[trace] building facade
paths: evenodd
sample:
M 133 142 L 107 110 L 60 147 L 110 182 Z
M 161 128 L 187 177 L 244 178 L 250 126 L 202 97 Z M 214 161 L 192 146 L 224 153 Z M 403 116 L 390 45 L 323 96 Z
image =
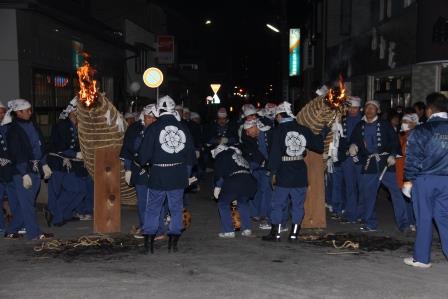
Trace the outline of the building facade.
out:
M 306 89 L 311 93 L 317 82 L 333 82 L 341 74 L 352 94 L 356 94 L 367 100 L 372 99 L 379 100 L 385 109 L 400 106 L 410 106 L 415 102 L 424 100 L 427 94 L 436 91 L 448 92 L 447 82 L 448 58 L 447 26 L 448 14 L 448 2 L 443 0 L 318 0 L 313 3 L 314 12 L 308 22 L 308 34 L 304 43 L 304 59 L 311 61 L 303 70 Z

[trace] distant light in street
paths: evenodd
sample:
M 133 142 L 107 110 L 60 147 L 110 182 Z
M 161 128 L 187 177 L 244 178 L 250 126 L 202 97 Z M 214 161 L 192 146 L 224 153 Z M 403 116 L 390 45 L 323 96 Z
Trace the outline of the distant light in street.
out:
M 278 33 L 281 31 L 275 27 L 274 26 L 270 24 L 266 24 L 267 27 L 273 31 Z
M 230 110 L 229 108 L 230 112 L 233 112 L 233 106 L 230 106 Z
M 208 20 L 205 21 L 206 26 L 207 25 L 209 25 L 213 22 L 212 21 L 208 19 Z

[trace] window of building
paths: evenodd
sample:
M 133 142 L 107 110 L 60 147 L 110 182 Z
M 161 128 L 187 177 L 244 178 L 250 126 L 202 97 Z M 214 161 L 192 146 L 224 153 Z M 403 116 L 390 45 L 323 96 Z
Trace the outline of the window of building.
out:
M 405 8 L 410 6 L 414 1 L 415 3 L 415 0 L 404 0 L 403 5 Z
M 380 21 L 384 20 L 385 16 L 385 0 L 379 0 L 379 21 Z
M 138 74 L 143 74 L 143 73 L 148 67 L 150 63 L 150 54 L 149 54 L 151 49 L 146 45 L 141 43 L 135 43 L 135 45 L 138 49 L 138 51 L 136 59 L 134 60 L 135 64 L 135 73 Z
M 313 68 L 314 66 L 314 47 L 310 39 L 307 39 L 304 44 L 304 50 L 303 48 L 304 57 L 303 62 L 304 60 L 304 66 L 303 64 L 304 69 Z
M 392 16 L 392 0 L 387 0 L 386 13 L 387 18 L 391 18 Z
M 448 18 L 441 17 L 440 16 L 434 25 L 433 30 L 433 42 L 443 44 L 448 42 Z
M 442 68 L 441 79 L 441 89 L 439 89 L 443 92 L 448 93 L 448 67 L 444 67 Z
M 45 70 L 33 69 L 33 107 L 37 123 L 38 123 L 45 137 L 48 138 L 51 132 L 51 126 L 58 120 L 59 114 L 68 104 L 73 97 L 74 93 L 73 76 L 69 74 Z
M 322 27 L 323 13 L 323 9 L 322 2 L 318 2 L 317 4 L 316 21 L 316 31 L 319 35 L 322 31 Z
M 351 33 L 352 12 L 352 0 L 341 0 L 341 9 L 340 30 L 340 34 L 343 35 L 350 35 Z

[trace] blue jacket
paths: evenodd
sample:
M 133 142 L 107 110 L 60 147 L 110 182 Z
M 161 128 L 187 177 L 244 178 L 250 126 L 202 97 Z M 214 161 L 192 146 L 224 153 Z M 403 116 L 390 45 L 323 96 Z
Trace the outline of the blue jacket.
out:
M 306 149 L 320 153 L 323 153 L 324 148 L 323 135 L 314 135 L 310 129 L 299 124 L 294 118 L 292 121 L 281 123 L 274 129 L 273 133 L 271 150 L 269 156 L 269 168 L 272 174 L 276 175 L 276 181 L 278 186 L 288 188 L 299 188 L 308 186 L 307 173 L 307 167 L 304 161 L 300 158 L 306 155 Z M 297 158 L 297 160 L 287 161 L 282 161 L 285 159 L 292 159 Z
M 161 115 L 155 123 L 150 126 L 145 130 L 143 139 L 139 151 L 139 164 L 145 167 L 149 165 L 150 169 L 149 188 L 161 191 L 168 191 L 187 188 L 188 184 L 189 171 L 194 164 L 195 158 L 195 151 L 193 141 L 188 129 L 184 123 L 176 120 L 175 116 L 169 115 Z
M 250 137 L 245 134 L 242 137 L 242 149 L 244 157 L 248 160 L 251 166 L 251 169 L 255 170 L 262 168 L 267 168 L 267 163 L 269 156 L 270 149 L 272 140 L 272 130 L 269 130 L 265 132 L 260 132 L 260 138 L 264 138 L 265 143 L 267 148 L 267 158 L 260 150 L 260 146 L 258 138 L 254 138 Z
M 192 121 L 187 121 L 186 123 L 188 127 L 194 142 L 195 147 L 196 149 L 200 149 L 202 147 L 203 139 L 203 129 L 202 125 L 199 124 Z
M 0 182 L 10 182 L 12 181 L 12 177 L 14 170 L 14 168 L 11 162 L 7 162 L 8 160 L 11 161 L 10 150 L 7 143 L 7 136 L 8 130 L 10 125 L 8 124 L 9 125 L 0 126 L 0 158 L 3 159 L 6 164 L 4 166 L 0 165 Z
M 22 120 L 16 117 L 11 124 L 7 136 L 7 143 L 9 146 L 11 159 L 15 167 L 14 174 L 18 174 L 22 175 L 33 173 L 37 173 L 43 176 L 42 166 L 46 164 L 47 153 L 43 136 L 38 126 L 34 122 Z M 36 137 L 39 141 L 40 153 L 40 157 L 35 157 L 33 151 L 33 147 L 27 134 L 24 129 L 20 125 L 21 122 L 28 124 L 32 123 L 35 130 Z M 39 161 L 37 172 L 33 167 L 33 160 Z
M 127 130 L 124 137 L 123 144 L 120 154 L 120 158 L 124 160 L 124 164 L 125 170 L 129 170 L 132 172 L 131 179 L 131 185 L 148 185 L 149 181 L 149 175 L 146 169 L 142 167 L 138 163 L 139 153 L 139 149 L 142 142 L 144 136 L 145 128 L 141 122 L 142 121 L 138 121 L 129 126 Z
M 244 159 L 242 155 L 238 153 L 234 150 L 230 148 L 218 154 L 215 159 L 214 170 L 214 177 L 215 185 L 221 187 L 222 191 L 237 196 L 251 197 L 256 193 L 257 187 L 256 181 L 250 173 L 248 162 Z
M 228 138 L 228 144 L 231 145 L 237 144 L 239 140 L 238 135 L 238 130 L 235 124 L 229 121 L 226 125 L 220 126 L 215 122 L 209 125 L 205 137 L 204 143 L 211 144 L 213 148 L 218 145 L 222 137 Z
M 413 181 L 419 176 L 428 175 L 448 176 L 448 120 L 443 118 L 433 117 L 426 122 L 426 123 L 416 127 L 411 133 L 408 139 L 408 143 L 406 151 L 405 172 L 405 179 Z
M 70 172 L 74 173 L 77 177 L 84 177 L 88 175 L 88 173 L 83 161 L 70 160 L 71 168 L 64 164 L 64 158 L 75 159 L 76 153 L 80 151 L 80 149 L 77 129 L 68 118 L 57 122 L 53 127 L 51 132 L 49 153 L 47 160 L 50 167 L 53 171 Z M 57 157 L 53 154 L 59 155 Z
M 351 138 L 351 144 L 356 144 L 359 150 L 358 155 L 359 162 L 362 166 L 362 173 L 368 174 L 381 173 L 387 164 L 387 158 L 390 156 L 395 156 L 401 153 L 400 145 L 398 135 L 388 121 L 382 120 L 378 120 L 372 124 L 368 124 L 363 120 L 356 126 Z M 367 140 L 366 131 L 367 126 L 375 126 L 375 133 L 374 140 Z M 395 166 L 388 167 L 388 171 L 395 171 Z M 379 161 L 371 154 L 379 154 Z M 368 151 L 368 147 L 372 147 L 372 149 Z M 373 143 L 373 145 L 368 145 Z
M 356 126 L 361 120 L 362 116 L 360 112 L 356 117 L 353 117 L 347 116 L 342 119 L 342 125 L 343 129 L 344 137 L 341 137 L 339 141 L 338 154 L 338 162 L 340 163 L 345 161 L 349 156 L 348 152 L 350 144 L 351 136 Z

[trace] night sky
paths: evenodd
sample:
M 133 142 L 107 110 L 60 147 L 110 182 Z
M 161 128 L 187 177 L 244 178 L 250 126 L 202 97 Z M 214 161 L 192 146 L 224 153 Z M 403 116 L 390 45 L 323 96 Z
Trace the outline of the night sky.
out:
M 264 96 L 270 83 L 274 85 L 273 96 L 279 98 L 281 91 L 280 87 L 281 77 L 281 35 L 266 28 L 266 22 L 279 27 L 281 15 L 281 0 L 259 0 L 255 1 L 243 0 L 186 1 L 164 0 L 164 4 L 175 9 L 183 16 L 189 19 L 197 31 L 201 53 L 205 59 L 207 70 L 212 73 L 224 73 L 230 77 L 233 84 L 244 87 L 257 97 Z M 299 26 L 305 22 L 308 11 L 305 0 L 288 0 L 288 27 Z M 204 25 L 207 19 L 212 21 L 212 25 Z

